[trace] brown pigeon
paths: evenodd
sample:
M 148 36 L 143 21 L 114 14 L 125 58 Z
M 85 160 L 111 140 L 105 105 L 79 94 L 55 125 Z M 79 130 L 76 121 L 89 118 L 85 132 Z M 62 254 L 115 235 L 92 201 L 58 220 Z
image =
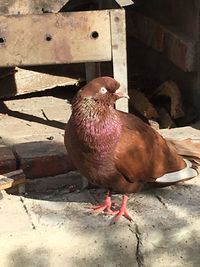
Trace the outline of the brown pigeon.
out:
M 137 192 L 142 189 L 146 183 L 173 184 L 197 176 L 197 172 L 189 161 L 179 156 L 173 146 L 169 146 L 163 137 L 147 124 L 137 117 L 131 114 L 122 112 L 115 109 L 114 105 L 117 100 L 128 96 L 119 89 L 120 85 L 117 81 L 110 77 L 100 77 L 91 81 L 80 90 L 72 101 L 72 113 L 66 127 L 65 136 L 65 144 L 69 155 L 77 169 L 84 176 L 93 184 L 108 189 L 108 193 L 103 204 L 92 207 L 95 212 L 106 212 L 110 214 L 115 214 L 113 221 L 118 221 L 121 216 L 124 216 L 131 221 L 132 219 L 127 210 L 128 194 Z M 118 192 L 124 194 L 121 207 L 118 211 L 112 210 L 111 195 L 112 191 Z

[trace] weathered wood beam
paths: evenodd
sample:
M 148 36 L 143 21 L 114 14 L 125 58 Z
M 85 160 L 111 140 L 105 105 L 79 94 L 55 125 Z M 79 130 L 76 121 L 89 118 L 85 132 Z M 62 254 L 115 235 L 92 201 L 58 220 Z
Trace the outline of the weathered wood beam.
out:
M 110 13 L 111 27 L 111 35 L 112 49 L 113 71 L 114 78 L 119 82 L 121 86 L 121 90 L 128 94 L 127 70 L 127 63 L 126 42 L 126 27 L 125 10 L 121 9 L 117 9 Z M 128 112 L 128 99 L 124 98 L 123 99 L 119 99 L 116 103 L 116 108 L 125 112 Z
M 66 13 L 35 15 L 11 16 L 0 16 L 0 66 L 14 66 L 35 65 L 54 64 L 83 62 L 90 62 L 111 61 L 111 51 L 110 22 L 109 11 L 103 11 L 76 12 Z
M 1 175 L 0 176 L 0 190 L 7 189 L 26 182 L 26 178 L 24 173 L 22 169 L 18 170 Z
M 148 46 L 149 46 L 162 53 L 171 61 L 182 70 L 190 72 L 196 70 L 196 57 L 195 59 L 196 51 L 196 40 L 192 39 L 180 32 L 174 29 L 167 27 L 163 25 L 151 18 L 141 13 L 135 11 L 131 11 L 128 15 L 129 31 L 127 36 L 132 36 L 138 39 Z

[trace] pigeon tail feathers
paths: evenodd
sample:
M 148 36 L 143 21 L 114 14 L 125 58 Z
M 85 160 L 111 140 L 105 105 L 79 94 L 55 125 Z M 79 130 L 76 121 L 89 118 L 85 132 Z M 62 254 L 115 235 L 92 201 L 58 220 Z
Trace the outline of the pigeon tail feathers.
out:
M 186 167 L 184 169 L 177 171 L 165 174 L 162 176 L 158 178 L 157 178 L 155 182 L 161 184 L 172 184 L 176 183 L 193 178 L 197 176 L 198 176 L 198 174 L 197 170 L 194 169 L 191 162 L 189 160 L 185 159 L 184 160 L 186 164 Z

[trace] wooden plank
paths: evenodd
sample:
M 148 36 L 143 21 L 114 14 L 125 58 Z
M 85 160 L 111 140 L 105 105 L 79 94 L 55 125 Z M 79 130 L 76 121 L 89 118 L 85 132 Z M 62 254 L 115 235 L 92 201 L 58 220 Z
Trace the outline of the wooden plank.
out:
M 159 116 L 156 110 L 149 100 L 145 95 L 145 94 L 141 92 L 138 90 L 131 88 L 131 90 L 129 90 L 129 95 L 130 99 L 129 103 L 131 108 L 132 107 L 135 108 L 137 111 L 149 120 L 150 119 L 157 119 Z
M 169 98 L 170 100 L 170 114 L 173 119 L 177 119 L 182 117 L 185 115 L 184 112 L 182 100 L 181 90 L 175 82 L 171 80 L 168 80 L 163 83 L 154 91 L 153 96 L 154 97 L 164 96 Z
M 133 36 L 141 41 L 147 45 L 162 53 L 177 66 L 183 70 L 190 72 L 196 70 L 196 60 L 195 56 L 196 46 L 196 41 L 180 32 L 167 26 L 163 25 L 151 18 L 141 13 L 135 11 L 131 11 L 128 16 L 128 20 L 129 26 L 128 36 Z
M 38 73 L 36 70 L 31 70 L 19 68 L 13 69 L 8 68 L 8 72 L 6 76 L 6 72 L 5 74 L 0 75 L 0 98 L 5 97 L 10 97 L 12 96 L 25 94 L 27 93 L 41 91 L 59 86 L 73 85 L 79 82 L 78 74 L 77 78 L 65 77 L 62 76 L 62 73 L 55 75 L 57 74 L 44 73 L 40 72 L 39 73 L 40 69 L 38 69 Z M 65 75 L 68 75 L 67 70 L 67 68 L 65 68 L 60 67 L 58 67 L 62 69 L 66 69 Z M 77 73 L 81 74 L 80 73 L 79 68 L 77 68 Z M 45 67 L 44 70 L 45 72 Z
M 18 170 L 1 175 L 0 176 L 0 190 L 2 190 L 7 189 L 12 187 L 26 182 L 26 178 L 24 173 L 22 169 Z
M 107 61 L 111 60 L 111 48 L 109 11 L 90 11 L 88 12 L 76 12 L 52 14 L 15 16 L 0 16 L 0 66 L 13 66 L 51 64 L 66 63 Z
M 126 92 L 128 94 L 127 72 L 127 64 L 126 43 L 126 27 L 125 12 L 122 8 L 117 10 L 113 10 L 110 12 L 111 24 L 111 29 L 112 49 L 113 71 L 114 78 L 119 82 L 120 82 L 122 91 Z M 128 99 L 123 98 L 123 99 L 118 100 L 116 104 L 116 108 L 123 111 L 128 112 Z

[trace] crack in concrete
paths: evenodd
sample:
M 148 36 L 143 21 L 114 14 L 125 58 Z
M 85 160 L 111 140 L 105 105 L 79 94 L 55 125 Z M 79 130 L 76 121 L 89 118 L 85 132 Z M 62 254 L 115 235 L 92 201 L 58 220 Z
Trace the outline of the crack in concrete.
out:
M 20 196 L 20 200 L 24 209 L 28 216 L 31 223 L 32 229 L 36 229 L 36 227 L 32 220 L 31 215 L 29 212 L 27 207 L 25 203 L 23 198 L 21 197 Z
M 136 254 L 136 258 L 138 265 L 138 267 L 143 267 L 144 265 L 144 258 L 141 250 L 142 242 L 141 238 L 141 234 L 140 232 L 137 224 L 135 224 L 135 234 L 137 241 Z
M 144 264 L 144 258 L 141 248 L 143 245 L 141 238 L 141 231 L 140 233 L 139 228 L 137 224 L 135 222 L 135 229 L 132 229 L 131 225 L 129 225 L 129 230 L 135 235 L 137 242 L 135 254 L 137 263 L 138 265 L 138 267 L 142 267 L 146 266 Z
M 167 208 L 167 205 L 166 204 L 160 196 L 154 193 L 155 196 L 162 205 L 166 208 Z

